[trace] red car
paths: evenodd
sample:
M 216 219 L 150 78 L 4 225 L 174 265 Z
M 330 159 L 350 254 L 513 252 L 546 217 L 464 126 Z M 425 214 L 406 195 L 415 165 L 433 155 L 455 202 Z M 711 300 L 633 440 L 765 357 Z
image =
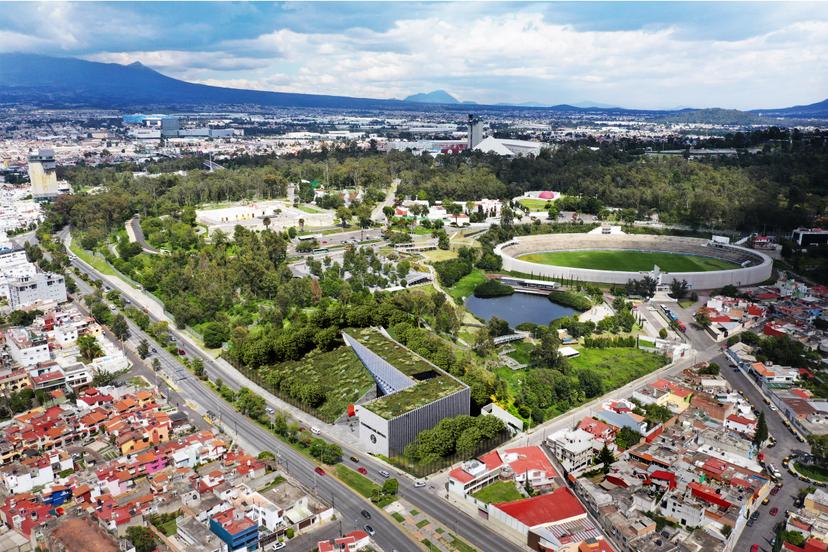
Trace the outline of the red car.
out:
M 760 548 L 758 544 L 753 544 L 751 547 L 750 552 L 759 552 L 760 550 Z
M 780 487 L 779 486 L 775 486 L 771 491 L 770 495 L 777 495 L 779 492 L 780 491 Z
M 777 507 L 773 507 L 769 512 L 770 515 L 772 516 L 776 516 L 779 511 L 779 510 Z
M 320 467 L 315 467 L 314 470 L 318 475 L 323 476 L 327 473 Z
M 364 467 L 359 467 L 357 470 L 360 474 L 365 475 L 369 474 L 368 473 L 367 469 Z

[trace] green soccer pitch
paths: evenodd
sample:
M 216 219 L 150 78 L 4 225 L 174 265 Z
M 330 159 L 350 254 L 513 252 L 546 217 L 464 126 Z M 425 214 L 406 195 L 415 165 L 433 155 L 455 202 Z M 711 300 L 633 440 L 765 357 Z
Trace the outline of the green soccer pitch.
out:
M 587 251 L 569 251 L 534 253 L 521 256 L 520 260 L 534 263 L 567 267 L 612 271 L 635 272 L 652 270 L 654 265 L 658 265 L 665 272 L 702 272 L 740 268 L 737 264 L 719 259 L 694 255 L 626 250 L 589 250 Z

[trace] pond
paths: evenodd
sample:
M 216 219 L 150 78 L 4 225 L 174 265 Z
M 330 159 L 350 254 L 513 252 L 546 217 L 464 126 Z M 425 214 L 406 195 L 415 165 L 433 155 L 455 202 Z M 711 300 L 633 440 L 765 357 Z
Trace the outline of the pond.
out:
M 576 310 L 552 302 L 544 295 L 538 295 L 522 293 L 515 293 L 511 295 L 492 298 L 479 298 L 472 295 L 465 300 L 465 307 L 479 318 L 488 321 L 493 315 L 501 319 L 507 321 L 512 328 L 523 322 L 529 322 L 541 325 L 548 325 L 551 321 L 578 313 Z

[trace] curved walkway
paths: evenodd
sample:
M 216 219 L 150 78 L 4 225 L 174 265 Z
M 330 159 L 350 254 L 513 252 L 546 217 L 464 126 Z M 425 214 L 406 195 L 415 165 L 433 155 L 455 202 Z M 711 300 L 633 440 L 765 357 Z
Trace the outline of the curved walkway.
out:
M 125 228 L 130 242 L 133 243 L 138 242 L 141 246 L 143 251 L 149 254 L 153 254 L 157 255 L 161 252 L 149 244 L 146 240 L 140 224 L 140 219 L 138 215 L 136 215 L 125 223 Z

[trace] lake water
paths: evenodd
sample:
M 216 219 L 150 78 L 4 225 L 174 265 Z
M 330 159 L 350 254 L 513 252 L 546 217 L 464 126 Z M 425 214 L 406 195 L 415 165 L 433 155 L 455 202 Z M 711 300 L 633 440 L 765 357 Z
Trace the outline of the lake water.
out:
M 552 302 L 544 295 L 539 295 L 520 293 L 515 293 L 509 296 L 490 298 L 479 298 L 472 295 L 465 300 L 465 307 L 479 318 L 488 321 L 493 315 L 501 319 L 507 321 L 512 328 L 523 322 L 529 322 L 541 325 L 547 325 L 552 321 L 577 313 L 575 310 Z

